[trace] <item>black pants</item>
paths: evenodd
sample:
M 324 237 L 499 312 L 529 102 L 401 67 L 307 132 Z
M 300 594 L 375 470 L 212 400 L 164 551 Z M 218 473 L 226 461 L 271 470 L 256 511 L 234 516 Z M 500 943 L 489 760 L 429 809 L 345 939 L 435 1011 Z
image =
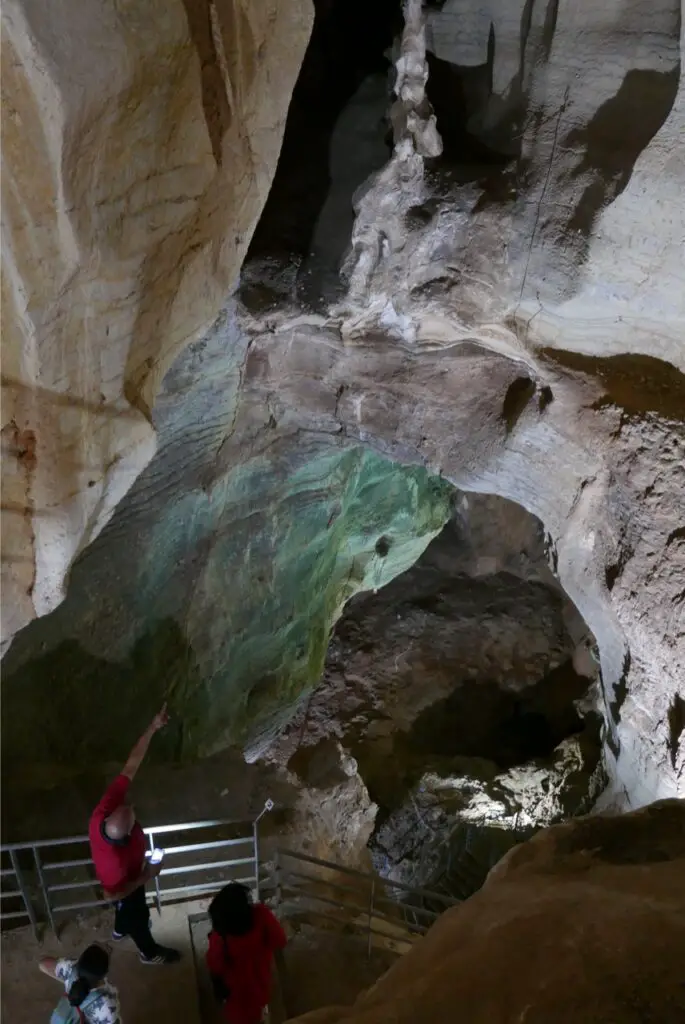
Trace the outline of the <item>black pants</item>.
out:
M 146 901 L 145 888 L 141 886 L 128 896 L 114 904 L 115 908 L 115 916 L 114 929 L 117 933 L 131 937 L 142 954 L 146 957 L 151 959 L 158 955 L 161 949 L 152 937 L 150 929 L 150 912 Z

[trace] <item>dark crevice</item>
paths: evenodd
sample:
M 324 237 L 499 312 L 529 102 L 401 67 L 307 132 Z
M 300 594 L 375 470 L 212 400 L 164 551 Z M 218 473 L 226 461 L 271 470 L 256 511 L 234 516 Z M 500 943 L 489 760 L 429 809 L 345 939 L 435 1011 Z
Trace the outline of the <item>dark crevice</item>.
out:
M 535 384 L 529 377 L 518 377 L 512 383 L 507 390 L 503 403 L 502 416 L 506 424 L 508 433 L 512 431 L 535 392 Z
M 621 676 L 613 688 L 614 698 L 609 705 L 610 710 L 613 722 L 617 725 L 620 721 L 621 714 L 620 713 L 628 693 L 627 678 L 630 670 L 631 662 L 631 655 L 629 649 L 626 649 Z
M 540 390 L 538 400 L 538 406 L 541 413 L 551 404 L 554 399 L 554 395 L 551 386 L 545 385 Z
M 200 79 L 203 110 L 214 157 L 218 166 L 222 165 L 222 145 L 223 139 L 231 124 L 232 116 L 223 75 L 215 45 L 211 23 L 210 0 L 201 0 L 197 2 L 190 0 L 183 0 L 190 36 L 195 47 L 200 67 Z
M 350 236 L 353 220 L 352 196 L 355 190 L 389 158 L 387 113 L 390 91 L 388 49 L 402 27 L 400 0 L 376 0 L 371 5 L 363 0 L 315 0 L 315 18 L 313 31 L 289 109 L 282 149 L 271 191 L 249 248 L 243 275 L 242 300 L 259 308 L 284 297 L 314 302 L 331 279 L 337 279 L 338 266 Z M 332 198 L 336 209 L 329 212 L 334 224 L 325 232 L 327 249 L 316 254 L 316 281 L 308 281 L 306 263 L 316 239 L 317 222 Z M 279 280 L 268 279 L 265 263 L 274 268 L 280 264 Z M 349 104 L 355 104 L 348 117 L 344 115 Z
M 435 163 L 443 168 L 450 167 L 458 173 L 460 168 L 465 181 L 472 179 L 502 168 L 511 161 L 515 153 L 510 151 L 509 147 L 502 147 L 501 151 L 484 141 L 470 126 L 472 121 L 485 107 L 492 93 L 492 61 L 494 57 L 495 39 L 494 30 L 491 30 L 488 49 L 489 58 L 487 63 L 474 67 L 457 66 L 428 52 L 427 59 L 429 74 L 426 89 L 427 97 L 435 113 L 437 125 L 443 144 L 443 153 Z
M 668 712 L 669 732 L 669 750 L 671 763 L 674 770 L 675 770 L 682 735 L 685 730 L 685 699 L 676 693 Z
M 387 556 L 389 552 L 391 544 L 390 539 L 382 535 L 377 541 L 375 545 L 375 551 L 378 556 L 383 558 Z
M 672 531 L 668 536 L 665 547 L 669 547 L 673 543 L 679 540 L 685 539 L 685 525 Z
M 549 0 L 545 16 L 545 20 L 543 30 L 543 36 L 544 56 L 546 62 L 549 59 L 556 30 L 557 20 L 558 16 L 559 0 Z

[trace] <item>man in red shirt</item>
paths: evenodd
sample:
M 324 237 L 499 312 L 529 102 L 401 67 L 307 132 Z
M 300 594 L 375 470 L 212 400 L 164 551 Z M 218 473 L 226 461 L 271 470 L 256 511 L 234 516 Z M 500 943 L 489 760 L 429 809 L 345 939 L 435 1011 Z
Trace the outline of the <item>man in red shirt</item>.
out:
M 127 800 L 130 784 L 145 756 L 152 738 L 156 732 L 167 724 L 168 717 L 165 704 L 134 747 L 120 775 L 111 783 L 91 816 L 89 828 L 90 845 L 96 873 L 107 897 L 115 906 L 115 920 L 112 938 L 117 941 L 129 935 L 138 947 L 141 961 L 145 964 L 171 964 L 180 959 L 178 951 L 161 946 L 155 942 L 150 930 L 150 914 L 146 899 L 145 884 L 159 873 L 162 865 L 149 863 L 145 857 L 147 846 L 145 836 L 131 805 Z

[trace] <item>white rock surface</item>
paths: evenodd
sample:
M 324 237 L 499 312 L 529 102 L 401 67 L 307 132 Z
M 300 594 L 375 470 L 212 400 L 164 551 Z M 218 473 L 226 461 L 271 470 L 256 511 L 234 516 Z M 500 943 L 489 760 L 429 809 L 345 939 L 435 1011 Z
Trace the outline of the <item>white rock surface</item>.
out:
M 84 6 L 68 0 L 47 4 L 33 0 L 10 0 L 2 6 L 3 178 L 2 290 L 3 324 L 3 561 L 2 634 L 5 645 L 28 620 L 51 611 L 64 597 L 65 579 L 75 556 L 96 536 L 155 450 L 150 414 L 163 376 L 182 348 L 206 330 L 234 281 L 274 174 L 288 104 L 310 30 L 312 7 L 297 0 L 235 0 L 219 5 L 180 2 L 123 5 L 107 0 Z

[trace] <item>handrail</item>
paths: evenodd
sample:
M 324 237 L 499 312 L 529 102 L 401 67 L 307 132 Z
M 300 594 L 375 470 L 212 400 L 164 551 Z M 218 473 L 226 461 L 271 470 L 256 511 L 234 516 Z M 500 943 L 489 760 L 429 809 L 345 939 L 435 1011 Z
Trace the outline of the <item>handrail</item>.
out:
M 367 936 L 367 956 L 371 954 L 372 936 L 377 936 L 387 941 L 411 943 L 415 938 L 423 936 L 443 911 L 430 910 L 423 906 L 415 906 L 400 899 L 391 899 L 383 890 L 394 890 L 426 900 L 436 900 L 443 904 L 443 910 L 458 903 L 457 899 L 429 890 L 394 881 L 285 848 L 278 848 L 275 855 L 275 877 L 277 900 L 293 898 L 309 903 L 308 912 L 330 921 L 335 919 L 327 908 L 333 907 L 355 916 L 347 923 Z M 364 891 L 328 878 L 306 873 L 288 867 L 288 860 L 312 865 L 364 882 L 368 888 Z M 373 925 L 398 926 L 404 935 L 392 934 Z M 317 885 L 327 887 L 330 891 L 325 895 L 312 888 Z M 395 916 L 387 911 L 393 906 L 402 916 Z M 323 909 L 317 908 L 316 903 L 323 904 Z M 345 894 L 337 899 L 338 892 Z
M 252 824 L 245 819 L 216 819 L 195 822 L 179 823 L 161 826 L 151 826 L 143 828 L 143 832 L 147 835 L 160 833 L 164 834 L 192 829 L 233 825 L 239 825 Z M 4 852 L 59 846 L 80 843 L 89 841 L 88 833 L 77 836 L 4 844 L 0 845 L 0 852 Z
M 389 879 L 380 879 L 380 876 L 339 865 L 284 848 L 278 848 L 278 854 L 319 866 L 335 870 L 348 875 L 369 881 L 380 880 L 388 887 L 402 890 L 417 895 L 432 899 L 437 899 L 449 906 L 457 902 L 454 898 L 443 895 L 434 891 L 412 886 L 406 883 L 402 883 Z
M 355 895 L 359 895 L 359 890 L 350 885 L 344 885 L 338 882 L 333 882 L 326 878 L 320 878 L 297 871 L 288 870 L 288 879 L 300 879 L 307 882 L 327 886 L 328 888 Z M 374 905 L 384 904 L 393 907 L 399 906 L 416 914 L 435 920 L 440 916 L 441 911 L 435 911 L 409 904 L 400 903 L 395 899 L 374 893 Z M 387 880 L 376 878 L 376 876 L 367 876 L 371 879 L 392 885 Z M 313 892 L 312 898 L 317 899 L 323 898 Z M 412 894 L 419 890 L 411 890 Z M 384 916 L 381 911 L 379 916 Z M 336 871 L 339 866 L 335 865 Z
M 30 890 L 26 883 L 18 855 L 27 852 L 32 854 L 33 868 L 42 900 L 42 908 L 53 931 L 57 934 L 54 914 L 79 909 L 89 909 L 108 904 L 107 899 L 91 899 L 81 903 L 58 904 L 53 902 L 53 894 L 83 889 L 101 889 L 100 883 L 94 878 L 83 881 L 50 881 L 45 872 L 93 867 L 92 858 L 77 858 L 64 861 L 43 861 L 43 854 L 46 850 L 90 842 L 87 834 L 50 840 L 38 840 L 0 846 L 0 853 L 8 853 L 13 867 L 2 869 L 2 877 L 11 882 L 11 876 L 15 877 L 18 888 L 1 892 L 2 896 L 21 898 L 24 909 L 0 913 L 0 920 L 28 918 L 37 939 L 39 923 Z M 200 843 L 188 843 L 166 848 L 166 853 L 171 856 L 203 850 L 216 850 L 245 845 L 252 847 L 250 855 L 217 860 L 201 861 L 191 864 L 168 868 L 162 875 L 187 875 L 252 865 L 249 877 L 241 881 L 253 884 L 258 898 L 260 881 L 259 866 L 259 822 L 263 815 L 274 808 L 273 800 L 268 799 L 255 819 L 250 823 L 234 819 L 215 819 L 144 827 L 143 832 L 148 838 L 150 849 L 154 848 L 156 838 L 186 831 L 231 826 L 249 826 L 252 834 Z M 225 878 L 217 881 L 194 884 L 177 885 L 162 887 L 158 876 L 153 879 L 154 889 L 153 901 L 160 914 L 162 901 L 199 892 L 208 893 L 220 889 L 225 882 Z
M 275 854 L 276 901 L 282 903 L 283 889 L 301 899 L 354 913 L 353 926 L 367 935 L 367 949 L 370 956 L 372 935 L 389 941 L 411 942 L 414 937 L 423 935 L 441 912 L 391 898 L 387 893 L 395 891 L 452 906 L 460 901 L 444 894 L 394 881 L 285 848 L 279 848 Z M 80 858 L 63 861 L 43 862 L 41 852 L 49 848 L 88 842 L 88 836 L 82 836 L 3 845 L 0 851 L 9 855 L 13 867 L 0 869 L 0 876 L 10 882 L 13 875 L 18 886 L 0 895 L 22 900 L 24 909 L 0 914 L 2 920 L 28 918 L 34 933 L 38 937 L 39 921 L 18 855 L 23 851 L 31 851 L 36 878 L 49 924 L 57 936 L 54 914 L 108 905 L 107 899 L 96 899 L 81 903 L 54 904 L 50 897 L 56 893 L 99 887 L 97 880 L 48 882 L 44 872 L 88 867 L 93 864 L 90 858 Z M 229 879 L 251 885 L 259 899 L 260 884 L 259 823 L 264 813 L 273 809 L 273 802 L 269 800 L 252 824 L 252 834 L 204 843 L 187 843 L 167 848 L 169 855 L 247 845 L 252 845 L 251 855 L 168 868 L 161 877 L 190 875 L 188 884 L 161 887 L 157 877 L 152 899 L 161 914 L 162 900 L 174 902 L 191 894 L 206 895 L 221 888 L 227 878 L 197 884 L 191 873 L 249 866 L 246 877 Z M 229 819 L 209 820 L 143 828 L 152 849 L 156 836 L 212 827 L 232 826 L 247 823 Z M 350 878 L 359 879 L 371 887 L 368 896 L 352 886 L 312 874 L 287 869 L 288 859 L 322 868 Z M 300 881 L 328 886 L 330 890 L 344 893 L 343 901 L 304 888 Z M 391 934 L 378 928 L 375 924 L 400 927 L 401 935 Z M 330 911 L 312 909 L 311 913 L 331 919 Z M 350 894 L 363 897 L 363 904 L 344 899 Z M 380 906 L 401 910 L 401 917 L 390 914 Z M 427 924 L 418 921 L 419 917 L 428 918 Z

